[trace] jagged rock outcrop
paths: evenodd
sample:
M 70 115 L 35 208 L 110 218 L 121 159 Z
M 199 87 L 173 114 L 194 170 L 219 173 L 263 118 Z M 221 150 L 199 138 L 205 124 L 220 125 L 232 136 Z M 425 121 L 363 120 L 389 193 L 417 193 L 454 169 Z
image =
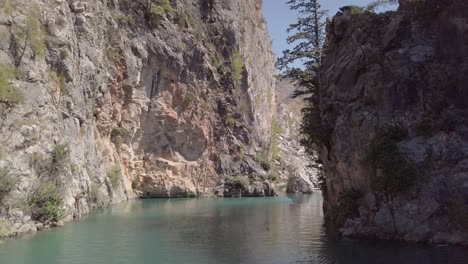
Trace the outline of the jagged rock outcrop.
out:
M 291 80 L 285 79 L 277 80 L 276 86 L 277 104 L 277 116 L 278 128 L 281 132 L 278 136 L 278 157 L 276 170 L 279 177 L 279 183 L 277 187 L 281 190 L 290 193 L 311 193 L 315 190 L 318 190 L 318 178 L 322 170 L 315 161 L 305 152 L 305 148 L 300 143 L 300 126 L 302 118 L 302 110 L 304 106 L 303 97 L 293 98 L 293 94 L 297 87 L 293 84 Z
M 0 7 L 0 65 L 10 73 L 1 84 L 9 92 L 0 94 L 2 117 L 0 123 L 0 168 L 5 168 L 18 180 L 16 187 L 4 199 L 0 217 L 9 227 L 9 235 L 43 228 L 42 219 L 31 219 L 31 195 L 47 183 L 56 185 L 62 198 L 65 220 L 81 217 L 94 208 L 138 197 L 232 196 L 242 195 L 262 196 L 275 194 L 265 170 L 260 166 L 255 153 L 261 152 L 271 156 L 272 122 L 276 114 L 274 57 L 262 12 L 262 2 L 258 0 L 236 0 L 224 1 L 202 0 L 159 1 L 115 0 L 94 1 L 90 0 L 46 0 L 20 1 L 4 0 Z M 12 100 L 11 91 L 20 94 L 21 100 Z M 247 181 L 236 181 L 241 177 L 247 177 Z
M 328 26 L 325 56 L 321 70 L 321 108 L 323 125 L 332 131 L 322 153 L 326 178 L 325 211 L 329 220 L 343 227 L 339 230 L 343 235 L 372 237 L 441 243 L 456 243 L 467 244 L 468 238 L 467 222 L 468 212 L 468 85 L 468 7 L 466 1 L 402 1 L 398 11 L 381 14 L 358 12 L 356 8 L 345 8 L 335 16 Z

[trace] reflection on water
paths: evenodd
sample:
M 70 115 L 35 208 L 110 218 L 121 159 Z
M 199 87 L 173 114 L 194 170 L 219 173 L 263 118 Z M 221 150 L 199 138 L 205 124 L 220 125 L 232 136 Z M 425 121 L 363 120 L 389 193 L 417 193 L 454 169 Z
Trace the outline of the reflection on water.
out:
M 291 263 L 399 263 L 464 263 L 468 256 L 464 248 L 420 246 L 397 243 L 342 241 L 333 241 L 326 238 L 323 225 L 322 198 L 319 194 L 286 197 L 265 198 L 215 199 L 166 199 L 133 201 L 97 212 L 85 220 L 77 223 L 68 224 L 63 228 L 40 233 L 33 236 L 10 241 L 0 245 L 0 263 L 29 264 L 42 264 L 65 263 L 69 264 L 140 263 L 253 263 L 276 263 L 280 264 Z

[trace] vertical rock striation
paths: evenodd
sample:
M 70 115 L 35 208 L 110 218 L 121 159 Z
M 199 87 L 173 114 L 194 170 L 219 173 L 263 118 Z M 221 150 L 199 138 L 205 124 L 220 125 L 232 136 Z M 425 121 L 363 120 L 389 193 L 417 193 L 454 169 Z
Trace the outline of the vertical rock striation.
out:
M 279 133 L 278 138 L 278 151 L 279 157 L 277 162 L 278 167 L 277 171 L 279 180 L 278 188 L 288 193 L 311 193 L 315 190 L 318 190 L 318 178 L 322 171 L 315 160 L 314 160 L 305 152 L 305 148 L 300 144 L 300 129 L 302 118 L 302 110 L 304 107 L 304 97 L 292 98 L 297 86 L 288 79 L 277 80 L 276 86 L 277 104 L 277 117 Z
M 445 243 L 468 243 L 468 232 L 466 222 L 468 214 L 468 96 L 467 90 L 468 80 L 468 7 L 465 1 L 427 1 L 401 1 L 399 10 L 378 15 L 367 12 L 359 12 L 354 8 L 343 8 L 328 25 L 325 57 L 321 71 L 321 106 L 323 125 L 332 130 L 328 144 L 322 153 L 326 178 L 325 211 L 330 221 L 341 226 L 340 232 L 344 235 Z
M 189 0 L 167 1 L 107 0 L 44 0 L 20 1 L 4 0 L 0 7 L 0 65 L 14 73 L 6 77 L 5 87 L 22 95 L 22 99 L 13 105 L 11 98 L 1 94 L 0 149 L 0 167 L 5 168 L 18 179 L 17 185 L 4 199 L 0 214 L 8 226 L 10 235 L 44 227 L 40 219 L 31 219 L 31 194 L 46 184 L 52 183 L 61 191 L 65 220 L 85 216 L 91 209 L 137 197 L 235 196 L 268 196 L 276 194 L 255 153 L 264 153 L 271 157 L 272 139 L 272 121 L 276 115 L 274 57 L 262 12 L 262 2 L 258 0 Z

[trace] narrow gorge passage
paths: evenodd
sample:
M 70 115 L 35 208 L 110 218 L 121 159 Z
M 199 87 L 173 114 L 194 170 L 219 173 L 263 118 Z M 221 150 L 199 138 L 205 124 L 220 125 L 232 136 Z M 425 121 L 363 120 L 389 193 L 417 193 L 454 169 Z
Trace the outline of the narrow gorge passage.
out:
M 62 0 L 0 0 L 0 263 L 130 263 L 331 263 L 464 263 L 468 257 L 468 89 L 468 0 Z

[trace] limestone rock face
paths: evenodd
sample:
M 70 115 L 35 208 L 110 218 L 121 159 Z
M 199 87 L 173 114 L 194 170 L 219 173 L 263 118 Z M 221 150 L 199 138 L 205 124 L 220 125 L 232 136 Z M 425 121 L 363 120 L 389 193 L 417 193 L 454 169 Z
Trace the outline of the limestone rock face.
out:
M 151 1 L 123 0 L 55 0 L 5 0 L 0 6 L 0 64 L 15 70 L 10 84 L 24 96 L 22 102 L 13 107 L 1 99 L 0 142 L 0 168 L 7 168 L 20 180 L 0 213 L 0 217 L 15 227 L 12 234 L 36 229 L 29 218 L 11 215 L 19 210 L 25 215 L 31 213 L 15 201 L 27 202 L 27 196 L 45 182 L 58 182 L 64 202 L 65 220 L 81 217 L 94 208 L 136 197 L 182 197 L 223 195 L 233 185 L 226 180 L 232 176 L 248 176 L 249 185 L 234 189 L 233 193 L 241 192 L 243 196 L 262 196 L 275 194 L 267 174 L 255 157 L 258 152 L 270 153 L 272 141 L 272 121 L 276 114 L 274 57 L 262 12 L 262 2 L 249 0 L 216 1 L 210 0 L 189 0 L 173 1 L 162 9 L 147 5 Z M 53 156 L 59 145 L 66 150 L 59 169 Z M 34 30 L 27 39 L 25 28 Z M 33 222 L 41 230 L 43 223 Z
M 318 164 L 305 152 L 305 148 L 300 143 L 300 125 L 302 121 L 302 111 L 304 104 L 304 97 L 293 98 L 293 94 L 296 87 L 289 79 L 277 80 L 276 86 L 277 104 L 277 124 L 281 132 L 278 136 L 278 150 L 277 171 L 279 178 L 278 188 L 288 193 L 311 193 L 318 190 L 318 177 L 322 171 Z
M 420 5 L 406 1 L 397 12 L 389 12 L 379 15 L 367 12 L 360 14 L 346 11 L 338 13 L 328 25 L 326 54 L 321 71 L 321 107 L 323 124 L 334 131 L 329 135 L 329 141 L 322 154 L 326 179 L 325 210 L 328 217 L 344 224 L 341 234 L 352 236 L 363 236 L 414 241 L 467 244 L 468 238 L 466 222 L 468 214 L 468 89 L 468 41 L 468 7 L 465 1 L 430 1 Z

